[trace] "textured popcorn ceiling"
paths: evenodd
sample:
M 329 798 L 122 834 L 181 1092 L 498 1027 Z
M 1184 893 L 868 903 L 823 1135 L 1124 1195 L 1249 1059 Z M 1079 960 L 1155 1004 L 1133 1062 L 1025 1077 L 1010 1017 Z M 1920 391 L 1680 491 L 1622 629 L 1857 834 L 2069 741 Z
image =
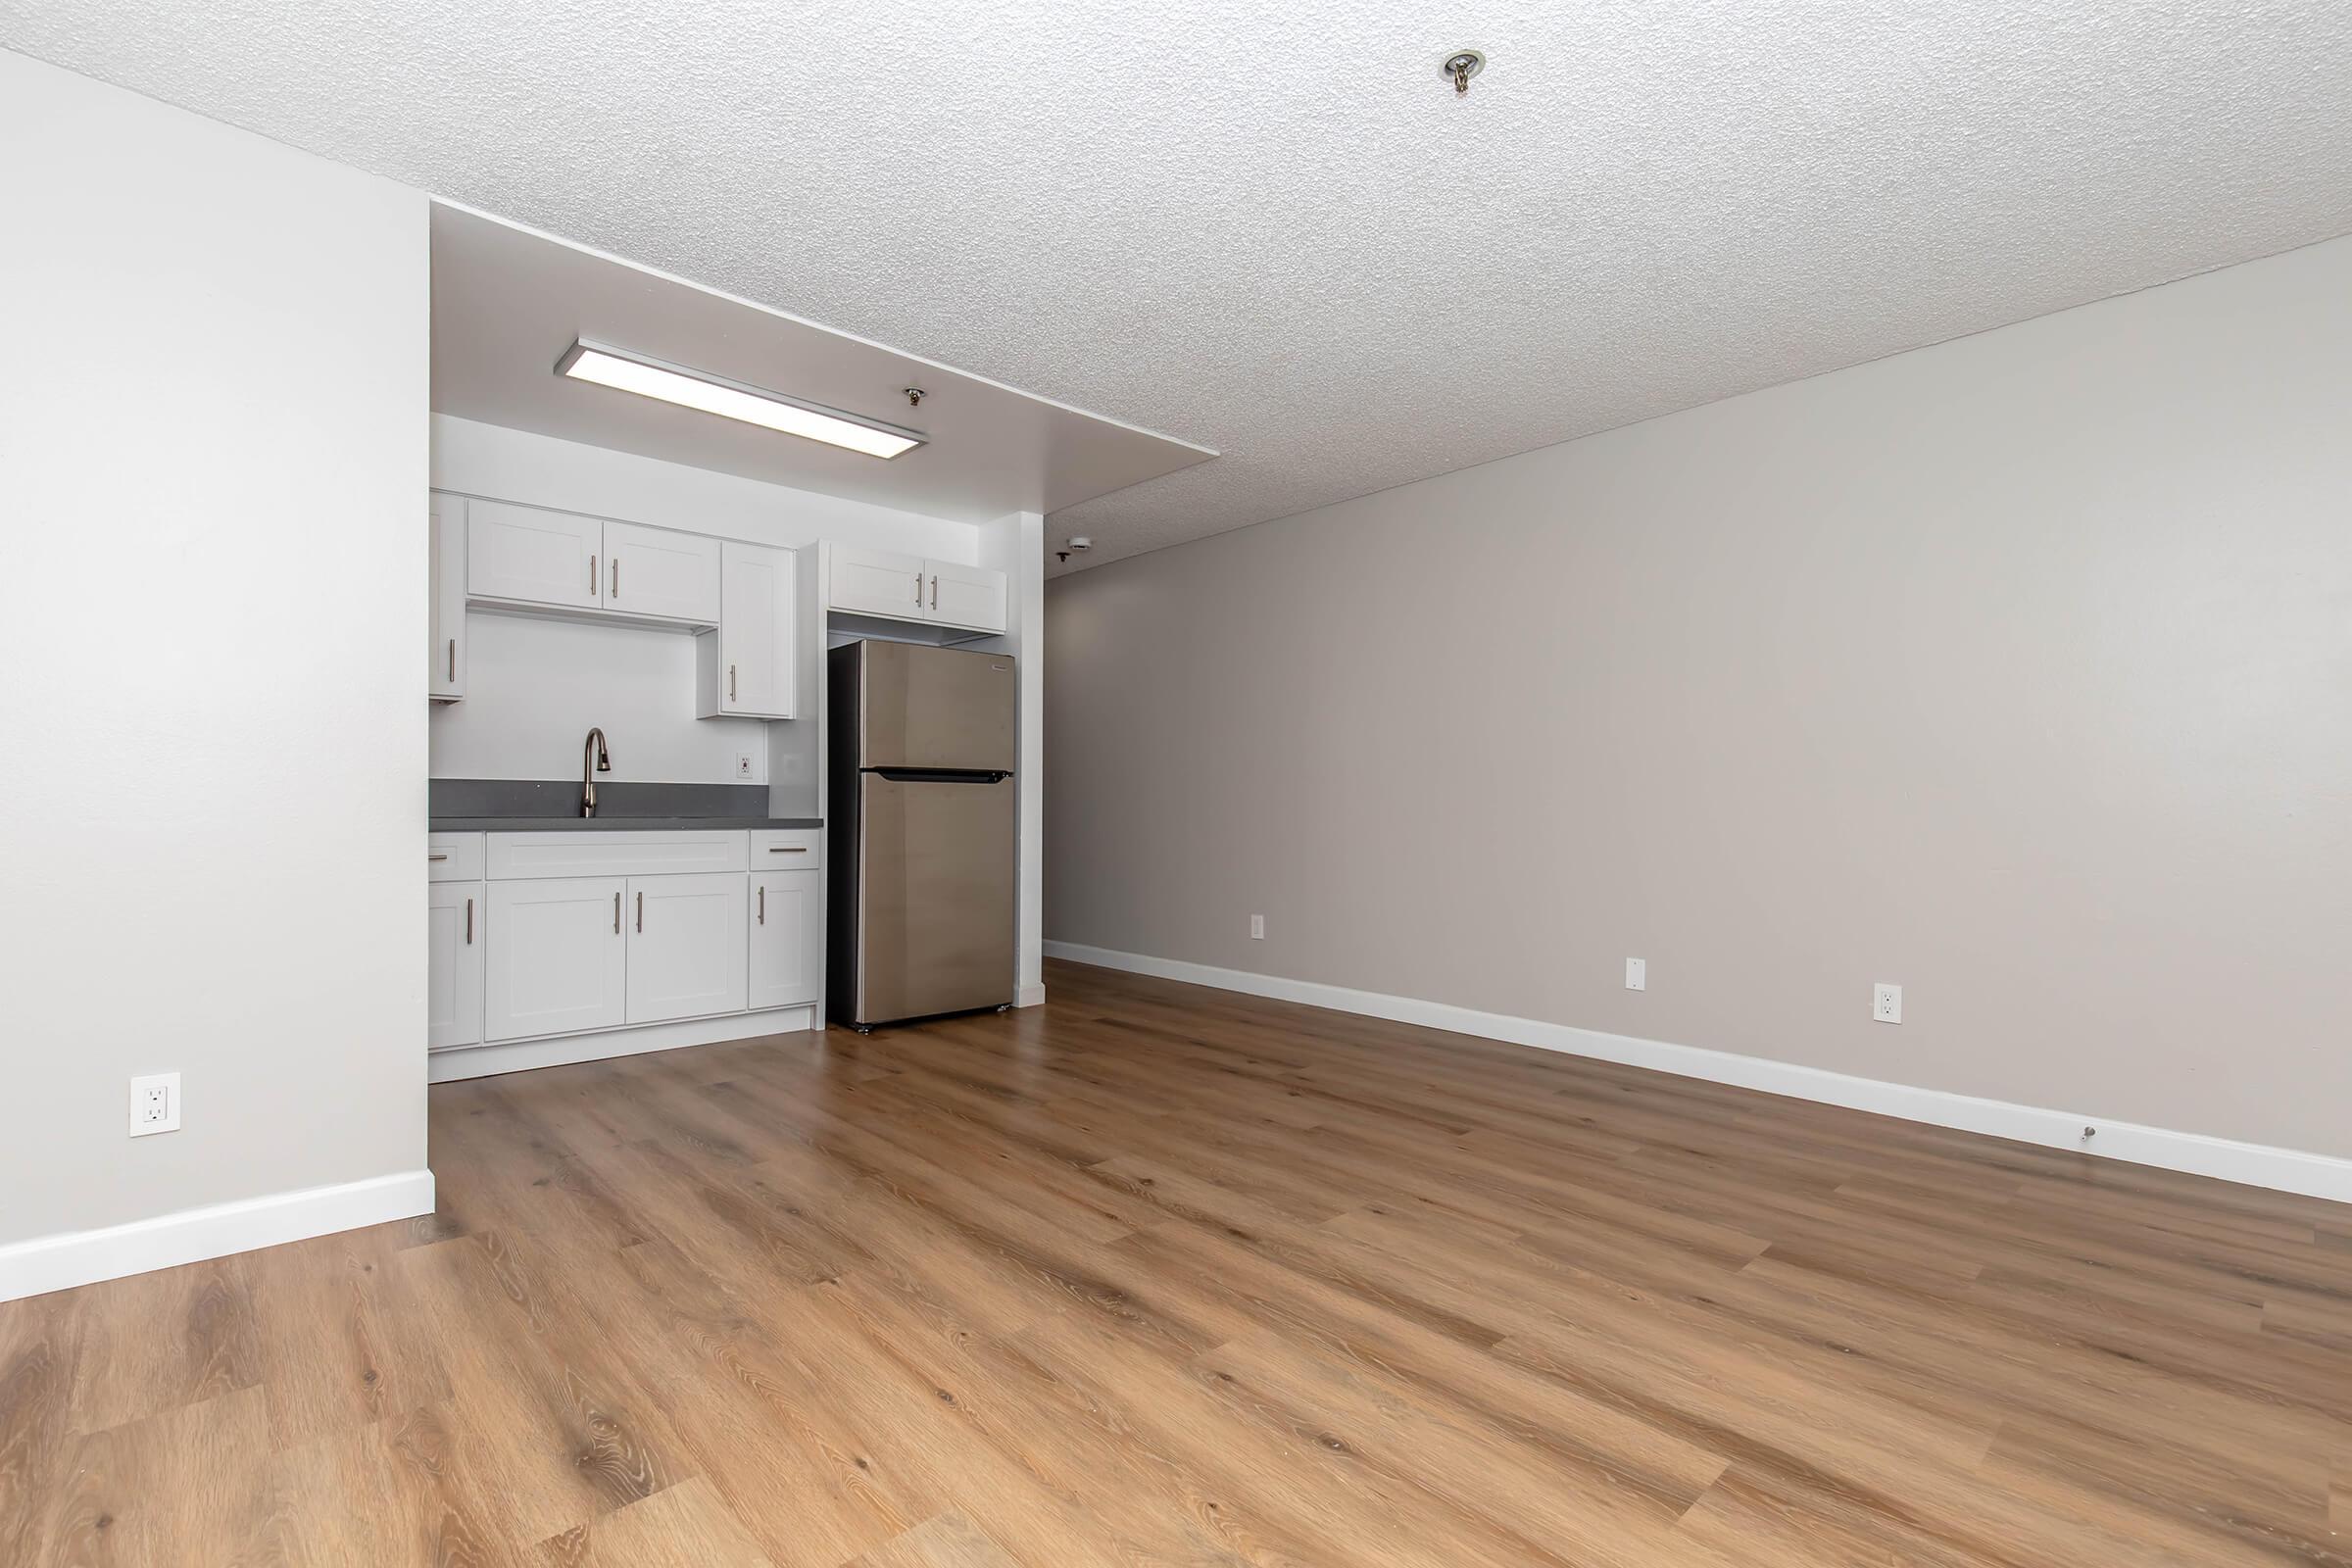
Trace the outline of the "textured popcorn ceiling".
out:
M 290 0 L 0 0 L 0 42 L 452 198 L 1051 397 L 1222 450 L 1222 459 L 1058 513 L 1048 534 L 1092 533 L 1091 564 L 2352 230 L 2352 4 L 2337 0 L 1564 3 L 1246 5 L 712 0 L 688 6 L 493 0 L 303 4 Z M 1435 67 L 1453 46 L 1483 47 L 1493 63 L 1459 102 Z

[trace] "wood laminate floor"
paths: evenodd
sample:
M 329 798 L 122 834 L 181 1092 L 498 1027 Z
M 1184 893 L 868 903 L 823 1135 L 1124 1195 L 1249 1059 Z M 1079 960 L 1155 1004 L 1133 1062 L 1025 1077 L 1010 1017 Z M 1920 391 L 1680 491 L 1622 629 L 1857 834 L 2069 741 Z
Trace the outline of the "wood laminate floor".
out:
M 435 1216 L 0 1306 L 0 1563 L 563 1564 L 904 1568 L 1164 1564 L 2009 1565 L 2352 1563 L 2352 1209 L 1377 1021 L 1058 964 L 1046 1008 L 876 1034 L 793 1035 L 434 1088 Z

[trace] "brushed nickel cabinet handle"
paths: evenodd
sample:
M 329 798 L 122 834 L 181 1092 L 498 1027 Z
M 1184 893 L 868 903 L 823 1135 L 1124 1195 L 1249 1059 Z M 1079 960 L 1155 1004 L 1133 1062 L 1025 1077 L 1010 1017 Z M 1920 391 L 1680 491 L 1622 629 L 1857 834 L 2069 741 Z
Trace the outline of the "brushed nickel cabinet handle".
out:
M 767 852 L 773 854 L 790 854 L 808 853 L 807 846 L 770 846 Z
M 598 556 L 592 553 L 590 561 L 590 588 L 592 596 L 596 595 L 600 588 L 600 580 L 598 568 Z
M 939 586 L 939 578 L 935 573 L 931 579 L 931 602 L 930 607 L 935 612 L 938 608 Z
M 456 642 L 453 636 L 448 642 L 448 681 L 454 685 L 455 677 Z
M 917 608 L 921 608 L 923 601 L 923 573 L 919 571 L 914 574 L 914 603 Z
M 622 895 L 617 889 L 614 895 L 614 908 L 612 929 L 615 935 L 621 933 L 621 912 Z
M 441 862 L 449 859 L 449 855 L 445 853 L 428 853 L 428 862 Z
M 760 924 L 764 925 L 764 884 L 758 888 L 759 904 L 758 919 Z
M 611 560 L 608 567 L 611 589 L 611 598 L 618 599 L 618 562 L 616 557 Z
M 472 945 L 474 938 L 474 901 L 471 897 L 466 901 L 466 945 Z
M 644 896 L 641 890 L 636 896 L 635 925 L 637 932 L 642 933 L 643 929 Z
M 731 663 L 729 667 L 729 702 L 737 701 L 737 666 Z

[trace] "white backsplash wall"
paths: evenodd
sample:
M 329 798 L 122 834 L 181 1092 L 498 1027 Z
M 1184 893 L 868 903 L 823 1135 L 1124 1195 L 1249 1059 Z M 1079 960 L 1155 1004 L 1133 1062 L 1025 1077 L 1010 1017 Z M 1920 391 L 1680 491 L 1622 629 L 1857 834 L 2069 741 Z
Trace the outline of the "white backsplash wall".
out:
M 685 632 L 613 624 L 589 624 L 471 611 L 466 616 L 468 677 L 466 701 L 433 708 L 429 731 L 431 774 L 443 778 L 565 779 L 580 773 L 585 733 L 592 725 L 604 728 L 613 767 L 604 780 L 623 782 L 766 783 L 768 774 L 766 723 L 759 719 L 695 717 L 695 637 Z M 734 771 L 738 753 L 753 758 L 748 778 Z

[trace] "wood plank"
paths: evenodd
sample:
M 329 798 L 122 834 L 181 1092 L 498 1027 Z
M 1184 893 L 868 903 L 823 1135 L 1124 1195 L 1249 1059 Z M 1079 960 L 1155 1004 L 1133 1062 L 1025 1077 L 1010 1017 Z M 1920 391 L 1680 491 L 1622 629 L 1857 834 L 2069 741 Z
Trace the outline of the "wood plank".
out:
M 435 1215 L 0 1306 L 0 1563 L 743 1565 L 747 1568 L 1008 1568 L 1012 1563 L 1367 1568 L 1580 1563 L 1615 1568 L 2040 1568 L 2047 1563 L 2352 1564 L 2352 1209 L 1400 1024 L 1055 963 L 1046 1007 L 854 1035 L 795 1034 L 435 1087 L 430 1102 Z

